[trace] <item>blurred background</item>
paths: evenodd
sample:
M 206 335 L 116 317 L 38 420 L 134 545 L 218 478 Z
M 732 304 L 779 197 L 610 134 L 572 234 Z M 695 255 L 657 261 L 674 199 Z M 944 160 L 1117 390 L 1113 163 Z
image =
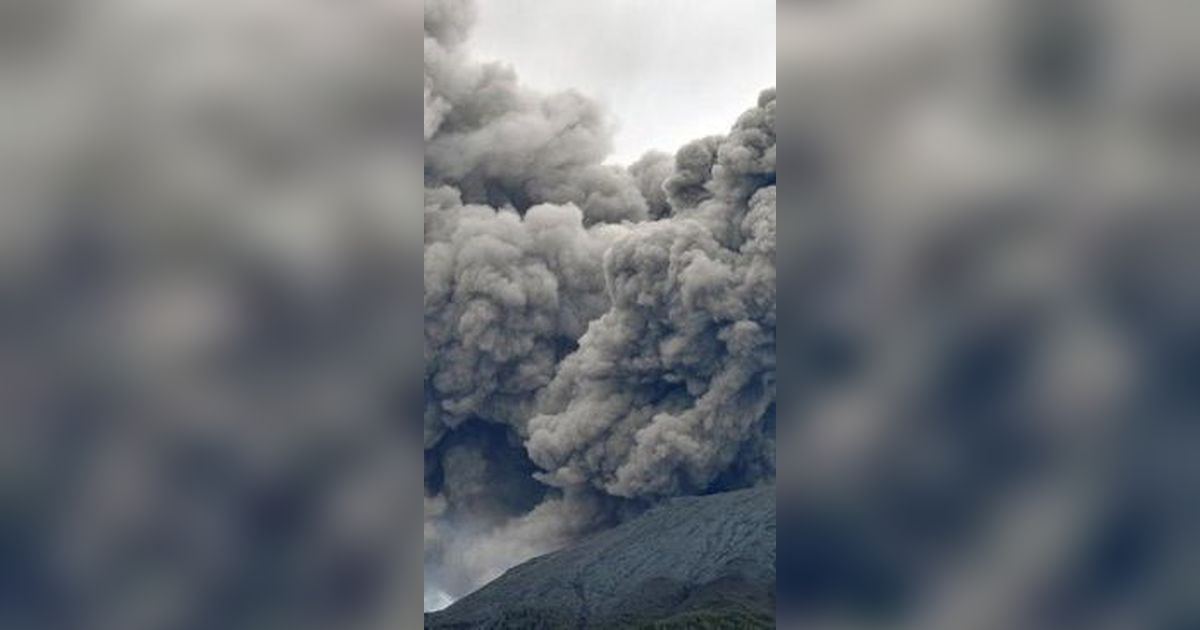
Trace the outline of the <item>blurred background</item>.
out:
M 420 359 L 419 36 L 421 4 L 403 1 L 241 0 L 6 0 L 0 3 L 0 627 L 15 630 L 62 629 L 419 628 Z
M 781 169 L 781 285 L 779 471 L 779 583 L 781 628 L 1200 628 L 1197 395 L 1200 390 L 1200 211 L 1200 86 L 1197 5 L 1130 1 L 863 0 L 780 3 Z

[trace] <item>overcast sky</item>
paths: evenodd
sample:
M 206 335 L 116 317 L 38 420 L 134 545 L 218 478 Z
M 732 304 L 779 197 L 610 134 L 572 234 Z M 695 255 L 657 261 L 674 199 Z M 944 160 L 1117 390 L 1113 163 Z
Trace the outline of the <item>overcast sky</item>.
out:
M 612 162 L 629 163 L 649 149 L 676 150 L 682 143 L 707 135 L 726 132 L 739 114 L 754 105 L 759 90 L 775 85 L 776 55 L 775 0 L 481 0 L 479 21 L 469 43 L 478 57 L 512 62 L 525 84 L 544 90 L 575 88 L 606 103 L 620 121 Z

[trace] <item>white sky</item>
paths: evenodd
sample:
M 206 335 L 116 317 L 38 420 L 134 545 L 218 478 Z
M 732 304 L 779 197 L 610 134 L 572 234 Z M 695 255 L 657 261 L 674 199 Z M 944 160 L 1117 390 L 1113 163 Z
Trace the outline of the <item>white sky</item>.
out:
M 480 17 L 468 44 L 478 58 L 511 62 L 523 83 L 543 91 L 575 88 L 606 103 L 620 122 L 611 161 L 626 164 L 655 148 L 672 152 L 686 142 L 707 135 L 726 132 L 740 113 L 753 106 L 760 90 L 775 85 L 776 59 L 775 0 L 480 0 Z

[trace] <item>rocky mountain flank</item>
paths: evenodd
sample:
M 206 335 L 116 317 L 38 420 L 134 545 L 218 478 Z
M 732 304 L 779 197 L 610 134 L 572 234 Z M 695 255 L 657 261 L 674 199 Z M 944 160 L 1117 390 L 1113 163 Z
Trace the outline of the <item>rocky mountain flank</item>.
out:
M 704 496 L 672 499 L 619 526 L 596 535 L 579 544 L 523 563 L 445 610 L 425 615 L 426 629 L 504 629 L 711 628 L 774 628 L 775 595 L 775 498 L 773 485 L 750 489 Z

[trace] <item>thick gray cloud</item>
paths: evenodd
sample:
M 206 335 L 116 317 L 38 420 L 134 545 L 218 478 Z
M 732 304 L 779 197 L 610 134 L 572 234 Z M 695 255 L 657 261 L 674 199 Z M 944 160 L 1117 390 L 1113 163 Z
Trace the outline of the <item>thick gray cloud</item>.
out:
M 669 215 L 671 211 L 671 207 L 667 197 L 665 182 L 673 173 L 673 157 L 669 154 L 659 151 L 650 151 L 629 166 L 629 171 L 634 177 L 640 193 L 646 201 L 650 219 L 657 219 L 663 218 Z
M 429 243 L 425 252 L 425 300 L 426 372 L 429 408 L 426 441 L 435 440 L 441 430 L 477 416 L 509 424 L 520 430 L 531 411 L 533 395 L 553 378 L 555 367 L 592 320 L 607 309 L 608 303 L 601 267 L 604 250 L 627 229 L 617 226 L 583 227 L 582 214 L 574 205 L 558 206 L 546 204 L 530 208 L 523 217 L 511 210 L 496 210 L 483 206 L 438 207 L 433 210 L 438 221 L 451 221 L 454 227 L 444 241 Z
M 774 329 L 774 92 L 769 90 L 726 136 L 711 137 L 709 162 L 693 169 L 687 155 L 648 154 L 629 169 L 603 164 L 611 149 L 612 123 L 604 108 L 576 93 L 539 94 L 522 86 L 511 67 L 473 62 L 462 45 L 474 11 L 456 1 L 427 10 L 425 50 L 425 317 L 426 575 L 431 597 L 457 596 L 531 555 L 545 552 L 666 496 L 750 484 L 773 475 Z
M 538 203 L 574 203 L 581 207 L 587 224 L 645 219 L 648 210 L 631 176 L 622 168 L 601 164 L 611 149 L 612 121 L 597 103 L 573 91 L 542 95 L 520 85 L 513 69 L 497 63 L 475 63 L 459 45 L 472 22 L 475 10 L 461 2 L 432 2 L 427 11 L 425 49 L 425 156 L 427 185 L 451 185 L 459 188 L 466 203 L 484 203 L 495 206 L 511 205 L 522 211 Z
M 604 267 L 614 307 L 590 327 L 577 352 L 564 361 L 543 400 L 543 414 L 530 421 L 529 455 L 548 472 L 540 478 L 559 486 L 590 484 L 621 497 L 660 496 L 702 491 L 737 458 L 743 444 L 758 437 L 775 396 L 775 209 L 773 117 L 774 92 L 766 92 L 757 108 L 744 115 L 731 134 L 716 144 L 712 178 L 702 186 L 713 196 L 696 207 L 678 207 L 671 220 L 645 224 L 612 246 Z

